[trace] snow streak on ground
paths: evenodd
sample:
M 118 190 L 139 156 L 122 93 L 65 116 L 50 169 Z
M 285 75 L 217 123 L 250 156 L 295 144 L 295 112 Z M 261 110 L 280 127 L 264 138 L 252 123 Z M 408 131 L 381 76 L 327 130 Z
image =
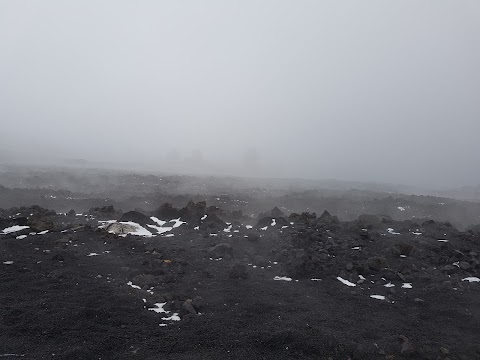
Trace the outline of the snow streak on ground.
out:
M 16 225 L 14 226 L 8 227 L 4 229 L 3 230 L 0 234 L 7 234 L 20 231 L 29 228 L 29 226 L 20 226 Z

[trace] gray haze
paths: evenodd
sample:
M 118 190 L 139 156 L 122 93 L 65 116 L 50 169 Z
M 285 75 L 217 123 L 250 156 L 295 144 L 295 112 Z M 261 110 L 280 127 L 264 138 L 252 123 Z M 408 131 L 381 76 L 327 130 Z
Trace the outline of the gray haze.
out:
M 86 159 L 88 164 L 189 172 L 305 178 L 330 178 L 439 186 L 480 184 L 480 5 L 479 1 L 306 1 L 210 1 L 38 1 L 2 0 L 0 6 L 0 162 L 27 160 L 49 163 L 71 159 Z

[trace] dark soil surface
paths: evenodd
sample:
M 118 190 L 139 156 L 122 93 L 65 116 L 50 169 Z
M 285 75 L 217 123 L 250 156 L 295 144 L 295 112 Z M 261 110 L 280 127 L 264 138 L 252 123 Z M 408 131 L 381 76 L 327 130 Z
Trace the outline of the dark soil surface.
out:
M 480 283 L 462 280 L 480 276 L 480 233 L 460 232 L 448 223 L 395 221 L 387 217 L 365 216 L 355 221 L 343 222 L 325 212 L 321 217 L 306 213 L 285 217 L 256 219 L 235 215 L 239 220 L 231 220 L 232 214 L 193 203 L 178 211 L 188 222 L 160 235 L 149 237 L 113 234 L 99 228 L 102 211 L 85 216 L 61 215 L 38 208 L 4 210 L 0 230 L 17 224 L 30 227 L 0 236 L 0 355 L 5 358 L 46 359 L 293 359 L 480 359 Z M 127 213 L 121 221 L 147 220 L 153 213 Z M 103 209 L 103 220 L 122 218 L 114 209 Z M 156 304 L 161 304 L 167 313 L 156 313 Z M 202 210 L 211 215 L 202 220 L 198 215 Z M 162 319 L 178 314 L 179 321 Z M 370 295 L 384 296 L 378 300 Z

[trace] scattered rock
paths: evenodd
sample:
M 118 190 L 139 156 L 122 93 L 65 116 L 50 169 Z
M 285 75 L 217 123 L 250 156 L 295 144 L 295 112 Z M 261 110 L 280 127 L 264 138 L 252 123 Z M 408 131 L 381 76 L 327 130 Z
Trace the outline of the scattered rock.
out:
M 226 243 L 220 243 L 209 249 L 208 253 L 209 253 L 210 257 L 216 258 L 225 257 L 233 258 L 233 250 L 232 246 Z

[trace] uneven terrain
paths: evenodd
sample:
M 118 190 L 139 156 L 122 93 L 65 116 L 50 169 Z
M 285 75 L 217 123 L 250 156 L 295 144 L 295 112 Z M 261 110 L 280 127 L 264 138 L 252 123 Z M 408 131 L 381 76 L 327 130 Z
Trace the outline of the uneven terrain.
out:
M 348 220 L 325 208 L 316 214 L 311 210 L 321 208 L 325 203 L 312 197 L 304 200 L 315 204 L 296 212 L 286 210 L 287 204 L 274 195 L 250 208 L 249 201 L 256 198 L 243 189 L 243 198 L 236 192 L 191 195 L 192 202 L 178 197 L 176 204 L 158 203 L 161 198 L 179 196 L 165 193 L 150 197 L 149 207 L 117 208 L 118 203 L 105 196 L 87 210 L 78 208 L 79 201 L 65 197 L 61 207 L 19 203 L 0 211 L 0 355 L 5 358 L 46 359 L 234 359 L 242 357 L 258 359 L 480 359 L 480 231 L 474 226 L 461 230 L 443 219 L 405 217 L 408 207 L 424 206 L 411 197 L 410 204 L 393 204 L 400 217 L 365 211 Z M 2 192 L 23 194 L 27 198 L 46 189 L 6 188 Z M 453 200 L 433 198 L 428 201 L 440 203 L 462 204 Z M 299 208 L 298 192 L 279 196 L 295 198 Z M 395 195 L 393 202 L 407 197 Z M 270 206 L 275 198 L 278 207 Z

